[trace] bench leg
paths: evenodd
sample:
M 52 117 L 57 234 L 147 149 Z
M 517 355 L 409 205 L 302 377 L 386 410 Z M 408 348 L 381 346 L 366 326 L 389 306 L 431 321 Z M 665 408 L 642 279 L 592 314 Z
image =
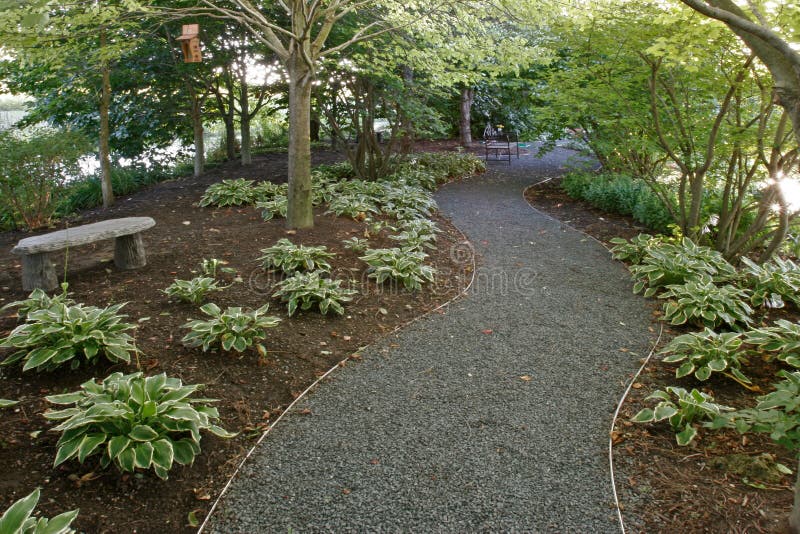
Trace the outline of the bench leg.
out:
M 115 247 L 114 260 L 117 267 L 124 270 L 134 269 L 142 267 L 146 265 L 146 258 L 144 244 L 140 233 L 123 236 L 115 238 Z
M 58 281 L 56 276 L 54 264 L 52 263 L 49 252 L 22 256 L 22 283 L 24 291 L 32 291 L 38 287 L 45 291 L 50 291 L 58 287 Z

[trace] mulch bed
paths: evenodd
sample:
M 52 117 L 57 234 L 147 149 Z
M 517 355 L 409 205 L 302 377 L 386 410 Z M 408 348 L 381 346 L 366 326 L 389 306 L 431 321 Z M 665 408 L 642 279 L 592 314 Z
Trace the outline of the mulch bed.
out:
M 622 407 L 613 435 L 617 486 L 627 530 L 631 532 L 702 533 L 788 532 L 787 517 L 792 505 L 794 478 L 759 468 L 758 460 L 765 459 L 767 465 L 778 462 L 796 471 L 798 461 L 766 436 L 750 434 L 744 437 L 733 431 L 700 431 L 700 435 L 689 447 L 678 447 L 668 424 L 633 424 L 628 421 L 644 407 L 652 407 L 654 403 L 643 399 L 655 390 L 674 384 L 688 389 L 696 388 L 713 395 L 718 403 L 736 408 L 753 406 L 755 395 L 729 379 L 715 375 L 704 383 L 690 377 L 676 380 L 673 365 L 663 364 L 657 354 L 641 374 Z M 629 238 L 646 230 L 630 218 L 604 212 L 584 202 L 571 199 L 560 187 L 560 181 L 556 179 L 528 189 L 525 197 L 536 208 L 606 243 L 613 237 Z M 770 391 L 770 384 L 777 382 L 777 365 L 753 361 L 745 372 L 763 392 Z M 693 330 L 664 326 L 661 348 L 673 337 Z M 797 321 L 800 317 L 796 312 L 780 311 L 762 319 L 768 322 L 779 316 Z M 660 328 L 658 305 L 654 303 L 652 332 L 658 332 Z
M 43 492 L 38 510 L 48 516 L 79 507 L 81 512 L 73 527 L 86 532 L 190 532 L 189 512 L 201 521 L 242 458 L 267 426 L 309 385 L 332 366 L 355 354 L 345 365 L 358 365 L 358 350 L 460 293 L 470 275 L 471 264 L 456 263 L 449 251 L 464 238 L 447 220 L 436 219 L 443 231 L 429 261 L 438 270 L 437 282 L 418 292 L 378 286 L 366 278 L 364 263 L 340 244 L 342 239 L 365 234 L 366 224 L 317 212 L 313 230 L 286 232 L 283 220 L 263 221 L 256 208 L 204 209 L 196 205 L 207 185 L 225 178 L 245 178 L 283 182 L 286 175 L 286 154 L 269 154 L 256 157 L 252 166 L 225 164 L 197 178 L 185 178 L 157 185 L 126 198 L 120 198 L 112 210 L 86 212 L 71 226 L 114 217 L 152 216 L 158 224 L 143 234 L 149 262 L 145 268 L 121 273 L 113 265 L 113 240 L 71 249 L 65 270 L 70 292 L 78 302 L 101 306 L 125 301 L 130 322 L 138 322 L 135 339 L 141 352 L 130 366 L 105 363 L 72 371 L 22 374 L 19 368 L 2 369 L 0 398 L 21 400 L 19 405 L 0 412 L 0 510 L 39 486 Z M 96 458 L 52 468 L 58 434 L 47 431 L 52 425 L 41 416 L 48 406 L 43 396 L 74 390 L 87 379 L 104 377 L 115 371 L 133 372 L 138 369 L 150 374 L 165 372 L 188 383 L 207 384 L 202 396 L 216 398 L 224 428 L 240 434 L 230 441 L 204 434 L 201 453 L 191 468 L 175 466 L 166 482 L 149 473 L 121 474 L 115 469 L 100 470 Z M 336 254 L 335 276 L 358 279 L 361 293 L 341 317 L 305 312 L 288 319 L 284 305 L 273 301 L 271 310 L 284 321 L 268 333 L 268 357 L 261 362 L 254 350 L 242 354 L 208 353 L 186 348 L 179 341 L 186 332 L 181 326 L 190 318 L 203 317 L 192 305 L 172 302 L 160 291 L 177 278 L 190 279 L 202 258 L 220 258 L 236 269 L 242 281 L 206 298 L 222 306 L 258 307 L 269 301 L 275 279 L 263 271 L 256 262 L 261 250 L 283 236 L 302 244 L 325 245 Z M 31 234 L 9 232 L 0 234 L 0 305 L 27 297 L 20 285 L 20 260 L 9 253 L 16 241 Z M 17 324 L 13 310 L 0 316 L 0 335 L 4 336 Z M 316 152 L 315 164 L 342 159 L 336 153 Z M 370 240 L 373 248 L 395 246 L 384 234 Z M 63 255 L 57 270 L 64 273 Z

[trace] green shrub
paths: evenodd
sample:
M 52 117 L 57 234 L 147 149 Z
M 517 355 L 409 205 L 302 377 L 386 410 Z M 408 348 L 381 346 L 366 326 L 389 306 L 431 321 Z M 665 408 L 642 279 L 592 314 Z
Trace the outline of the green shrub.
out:
M 173 464 L 191 465 L 200 450 L 200 430 L 207 430 L 218 437 L 229 438 L 235 435 L 218 426 L 219 415 L 216 409 L 205 404 L 212 400 L 190 398 L 202 385 L 184 385 L 178 378 L 169 378 L 164 374 L 146 377 L 141 372 L 125 375 L 117 371 L 98 383 L 93 380 L 82 383 L 80 391 L 46 397 L 48 402 L 58 405 L 74 405 L 68 408 L 48 411 L 44 414 L 47 419 L 61 421 L 53 430 L 61 432 L 54 467 L 72 458 L 82 462 L 93 454 L 101 454 L 100 464 L 104 468 L 113 463 L 126 473 L 138 469 L 152 469 L 159 478 L 166 479 Z
M 421 251 L 425 248 L 435 248 L 436 234 L 439 230 L 433 222 L 427 219 L 411 219 L 402 221 L 399 233 L 390 236 L 388 238 L 399 242 L 401 248 Z
M 377 283 L 381 284 L 388 280 L 395 280 L 403 284 L 406 289 L 420 289 L 423 283 L 434 281 L 435 270 L 431 267 L 423 264 L 427 254 L 417 250 L 393 248 L 391 249 L 369 249 L 360 259 L 368 264 L 368 277 L 375 279 Z
M 745 283 L 752 291 L 752 304 L 756 306 L 766 305 L 771 308 L 783 308 L 785 299 L 800 307 L 800 268 L 794 262 L 776 257 L 762 265 L 758 265 L 746 257 L 740 258 L 744 265 Z
M 741 351 L 742 341 L 742 334 L 733 332 L 717 333 L 706 327 L 703 332 L 681 335 L 672 340 L 660 353 L 668 355 L 662 360 L 666 363 L 677 363 L 684 362 L 676 369 L 676 378 L 681 378 L 692 373 L 698 380 L 703 381 L 707 380 L 713 372 L 730 373 L 736 380 L 746 383 L 751 382 L 741 371 L 741 361 L 745 354 Z
M 361 194 L 346 194 L 342 195 L 337 195 L 328 202 L 328 208 L 325 214 L 333 214 L 338 217 L 345 216 L 356 219 L 365 216 L 369 213 L 378 213 L 379 209 L 376 205 L 374 198 Z
M 626 215 L 632 215 L 644 188 L 646 187 L 643 183 L 626 176 L 617 176 L 610 180 L 596 180 L 590 183 L 583 193 L 585 200 L 604 211 Z
M 667 234 L 670 226 L 675 223 L 673 216 L 658 196 L 649 189 L 643 189 L 634 208 L 632 213 L 634 220 L 657 232 Z
M 683 446 L 688 445 L 697 435 L 695 422 L 713 422 L 723 418 L 723 412 L 733 410 L 731 408 L 714 403 L 714 399 L 712 396 L 694 389 L 689 393 L 684 388 L 668 386 L 665 391 L 658 390 L 649 395 L 646 400 L 655 399 L 660 401 L 653 409 L 645 408 L 635 415 L 632 421 L 638 423 L 657 422 L 667 419 L 676 435 L 677 444 Z M 676 397 L 677 403 L 672 400 L 672 396 Z
M 12 504 L 0 518 L 0 534 L 71 534 L 75 532 L 70 526 L 80 512 L 76 510 L 63 513 L 50 519 L 32 515 L 40 497 L 40 490 L 37 488 L 30 494 Z
M 355 178 L 355 172 L 350 163 L 346 161 L 338 162 L 339 163 L 318 165 L 314 169 L 314 173 L 316 173 L 327 180 L 338 182 L 342 180 L 347 180 Z
M 469 153 L 447 152 L 439 152 L 437 153 L 424 153 L 416 154 L 411 157 L 411 163 L 434 173 L 436 179 L 439 183 L 450 180 L 463 178 L 468 176 L 485 172 L 486 168 L 485 162 L 474 154 Z
M 127 332 L 134 329 L 134 325 L 121 321 L 126 316 L 117 314 L 124 304 L 119 304 L 103 308 L 81 305 L 68 305 L 62 302 L 47 308 L 28 313 L 27 322 L 14 329 L 0 344 L 0 348 L 18 349 L 4 360 L 1 365 L 11 365 L 20 361 L 24 361 L 23 372 L 32 369 L 51 371 L 69 362 L 71 369 L 79 367 L 83 359 L 92 364 L 102 355 L 111 362 L 130 362 L 130 353 L 137 350 L 133 343 L 133 339 Z
M 329 272 L 332 267 L 328 260 L 335 257 L 334 253 L 327 252 L 327 246 L 312 246 L 296 245 L 286 238 L 282 238 L 272 246 L 261 250 L 262 256 L 258 258 L 264 269 L 278 269 L 287 274 L 291 274 L 297 271 L 320 271 Z
M 775 354 L 773 357 L 794 367 L 800 367 L 800 324 L 794 323 L 784 319 L 777 319 L 772 327 L 766 327 L 753 329 L 745 333 L 745 340 L 748 344 L 756 346 L 759 350 Z
M 708 277 L 700 280 L 691 280 L 683 284 L 676 284 L 667 286 L 665 291 L 657 297 L 664 299 L 670 299 L 663 305 L 664 319 L 673 325 L 680 325 L 688 323 L 714 328 L 724 323 L 731 327 L 737 324 L 749 324 L 751 320 L 752 309 L 747 303 L 750 297 L 748 292 L 732 285 L 717 286 Z
M 659 288 L 670 285 L 679 284 L 708 277 L 715 282 L 722 282 L 734 278 L 736 274 L 734 267 L 724 259 L 720 253 L 708 247 L 695 245 L 689 238 L 683 238 L 680 243 L 664 241 L 646 249 L 647 253 L 642 259 L 640 264 L 631 266 L 630 270 L 635 281 L 634 288 L 635 294 L 645 290 L 644 296 L 648 297 L 654 295 Z
M 386 186 L 382 196 L 378 200 L 382 212 L 399 220 L 404 220 L 426 218 L 430 216 L 433 211 L 437 209 L 437 205 L 431 194 L 427 191 L 419 187 L 404 185 Z
M 248 205 L 254 202 L 256 193 L 253 187 L 253 181 L 241 178 L 237 179 L 222 180 L 222 182 L 213 184 L 207 188 L 198 205 L 204 207 L 212 206 L 219 207 Z
M 196 305 L 201 303 L 205 298 L 206 294 L 210 292 L 216 292 L 224 290 L 214 278 L 203 276 L 205 277 L 198 277 L 188 280 L 175 279 L 173 283 L 162 291 L 168 296 L 182 301 L 191 303 Z
M 153 166 L 146 168 L 142 166 L 133 166 L 131 167 L 112 167 L 111 172 L 112 189 L 115 195 L 128 195 L 156 183 L 179 176 L 180 166 L 170 169 L 159 166 Z M 57 207 L 56 214 L 60 216 L 66 216 L 81 210 L 90 209 L 102 205 L 102 190 L 100 178 L 96 175 L 69 183 L 68 184 Z
M 603 179 L 594 174 L 582 172 L 572 172 L 565 175 L 562 179 L 561 186 L 570 197 L 580 200 L 585 200 L 585 193 L 594 181 Z
M 22 134 L 10 130 L 0 132 L 0 209 L 13 227 L 26 226 L 33 229 L 48 225 L 54 217 L 67 180 L 80 175 L 79 159 L 92 150 L 91 146 L 85 137 L 75 132 L 63 131 L 35 130 Z
M 288 315 L 292 316 L 297 310 L 306 311 L 315 306 L 324 315 L 330 310 L 339 315 L 344 314 L 344 308 L 342 303 L 351 301 L 358 291 L 341 287 L 342 281 L 323 278 L 318 270 L 307 273 L 296 273 L 292 276 L 285 279 L 277 284 L 277 290 L 273 295 L 287 304 Z
M 277 326 L 280 321 L 277 317 L 265 315 L 268 310 L 269 304 L 245 313 L 240 307 L 229 307 L 223 312 L 216 304 L 210 303 L 199 308 L 205 315 L 209 316 L 210 320 L 191 320 L 182 326 L 191 330 L 181 340 L 185 345 L 191 347 L 201 347 L 204 352 L 208 351 L 213 347 L 218 347 L 225 351 L 234 350 L 241 353 L 254 344 L 262 357 L 266 355 L 266 348 L 258 342 L 266 338 L 266 329 Z

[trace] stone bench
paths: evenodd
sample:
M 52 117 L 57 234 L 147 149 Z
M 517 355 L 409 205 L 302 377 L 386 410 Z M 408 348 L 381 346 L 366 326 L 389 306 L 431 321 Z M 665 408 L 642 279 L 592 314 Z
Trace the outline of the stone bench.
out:
M 146 257 L 141 232 L 155 226 L 155 221 L 149 217 L 129 217 L 98 222 L 23 239 L 12 249 L 12 253 L 22 257 L 22 282 L 24 290 L 29 291 L 38 288 L 48 291 L 56 288 L 58 284 L 54 266 L 50 257 L 50 253 L 60 250 L 111 238 L 115 238 L 114 262 L 119 269 L 136 269 L 146 265 Z

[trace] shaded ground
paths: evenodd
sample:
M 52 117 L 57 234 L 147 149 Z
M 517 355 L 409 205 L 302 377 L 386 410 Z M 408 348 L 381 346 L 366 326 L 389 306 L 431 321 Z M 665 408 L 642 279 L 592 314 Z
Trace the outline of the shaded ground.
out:
M 705 432 L 689 447 L 678 447 L 668 425 L 634 425 L 627 421 L 645 406 L 652 407 L 653 402 L 643 400 L 654 390 L 676 385 L 689 389 L 694 388 L 713 394 L 720 404 L 739 408 L 752 405 L 754 396 L 732 381 L 716 375 L 705 383 L 696 382 L 693 378 L 675 379 L 674 366 L 661 363 L 657 355 L 645 369 L 622 408 L 614 433 L 616 477 L 627 528 L 630 532 L 698 533 L 769 532 L 778 533 L 787 532 L 786 518 L 793 502 L 792 477 L 756 468 L 767 453 L 766 464 L 772 466 L 777 461 L 795 470 L 797 462 L 783 449 L 764 436 L 750 435 L 745 438 L 734 432 Z M 558 179 L 528 189 L 525 196 L 533 206 L 605 242 L 616 236 L 629 238 L 645 230 L 629 218 L 603 212 L 582 201 L 573 200 L 560 189 Z M 777 381 L 775 366 L 753 361 L 746 372 L 763 391 L 770 391 L 769 385 Z M 672 337 L 690 330 L 665 328 L 660 346 L 664 346 Z M 653 312 L 652 332 L 660 330 L 658 303 L 651 301 Z M 800 315 L 794 311 L 773 313 L 797 321 Z M 752 459 L 740 463 L 739 458 Z
M 136 340 L 142 354 L 130 366 L 99 364 L 95 367 L 52 374 L 22 373 L 16 369 L 1 370 L 0 398 L 22 400 L 16 408 L 0 411 L 0 510 L 38 486 L 42 488 L 41 510 L 49 516 L 75 507 L 82 510 L 74 526 L 85 532 L 188 532 L 187 516 L 192 510 L 201 521 L 240 459 L 271 420 L 324 371 L 399 326 L 459 292 L 472 267 L 469 258 L 451 257 L 451 250 L 463 237 L 441 217 L 437 221 L 444 230 L 430 261 L 438 271 L 437 283 L 417 293 L 377 286 L 365 277 L 363 262 L 341 246 L 341 239 L 365 234 L 365 224 L 316 212 L 315 229 L 287 236 L 282 220 L 262 221 L 258 210 L 250 208 L 212 210 L 195 207 L 206 186 L 223 178 L 245 177 L 260 180 L 285 181 L 286 154 L 258 156 L 251 167 L 227 164 L 196 179 L 188 178 L 163 183 L 119 201 L 111 211 L 86 213 L 72 225 L 121 216 L 152 216 L 158 224 L 143 234 L 149 265 L 137 271 L 119 272 L 114 266 L 112 240 L 71 250 L 66 275 L 76 300 L 90 305 L 129 302 L 123 311 L 137 324 Z M 45 431 L 51 426 L 40 414 L 48 407 L 42 396 L 76 389 L 84 381 L 118 371 L 133 372 L 137 367 L 153 374 L 163 372 L 189 383 L 206 383 L 205 396 L 217 398 L 224 427 L 241 434 L 230 441 L 204 435 L 201 452 L 192 468 L 174 467 L 168 481 L 161 481 L 151 474 L 121 475 L 114 470 L 100 471 L 94 458 L 81 465 L 74 461 L 52 469 L 58 434 Z M 270 300 L 273 282 L 255 262 L 260 250 L 285 236 L 297 243 L 324 245 L 339 255 L 334 262 L 337 277 L 359 280 L 361 293 L 347 308 L 344 318 L 308 313 L 289 319 L 282 304 L 274 301 L 271 310 L 284 319 L 265 342 L 270 354 L 261 364 L 254 353 L 228 355 L 187 349 L 180 343 L 186 320 L 203 316 L 191 305 L 171 302 L 161 291 L 176 278 L 189 279 L 202 258 L 220 258 L 236 269 L 243 280 L 206 298 L 222 306 L 257 307 Z M 8 252 L 25 233 L 0 233 L 0 305 L 27 296 L 21 289 L 19 260 Z M 0 335 L 4 335 L 17 324 L 13 312 L 6 312 L 0 320 Z M 340 159 L 335 153 L 317 153 L 315 164 Z M 370 239 L 373 247 L 394 246 L 384 235 Z M 64 256 L 60 258 L 58 272 L 63 272 Z

